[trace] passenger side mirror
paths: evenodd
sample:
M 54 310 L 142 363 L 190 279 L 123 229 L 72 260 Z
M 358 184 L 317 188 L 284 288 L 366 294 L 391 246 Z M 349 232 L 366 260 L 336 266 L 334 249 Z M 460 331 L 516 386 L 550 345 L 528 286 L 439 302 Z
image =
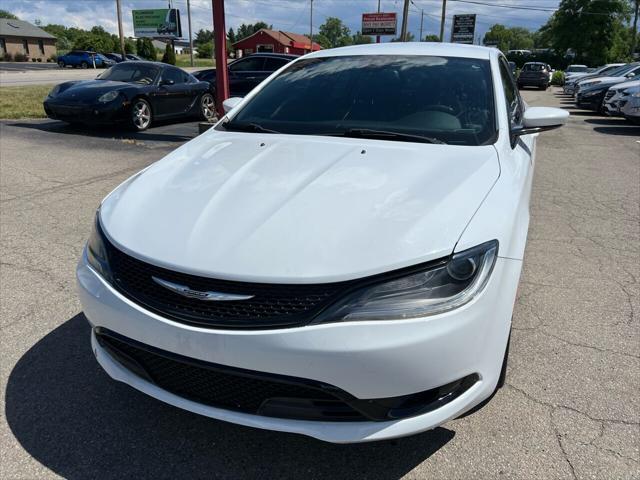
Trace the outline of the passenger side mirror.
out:
M 546 107 L 528 107 L 524 112 L 522 126 L 517 127 L 512 129 L 512 135 L 518 136 L 537 133 L 558 128 L 565 124 L 569 116 L 569 112 L 560 108 Z
M 627 73 L 626 78 L 632 78 L 636 76 L 637 75 L 633 72 L 632 72 L 628 74 Z
M 227 113 L 240 103 L 243 99 L 240 97 L 232 97 L 223 101 L 223 108 L 225 113 Z

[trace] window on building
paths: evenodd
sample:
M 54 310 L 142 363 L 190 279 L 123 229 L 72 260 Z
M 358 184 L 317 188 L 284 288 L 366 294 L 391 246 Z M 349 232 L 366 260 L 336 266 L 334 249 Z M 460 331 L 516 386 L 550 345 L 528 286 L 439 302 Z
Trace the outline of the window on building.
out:
M 274 45 L 272 44 L 258 44 L 257 47 L 257 52 L 270 52 L 270 53 L 274 51 Z
M 29 47 L 27 38 L 22 40 L 23 46 L 23 53 L 27 55 L 29 54 Z
M 0 38 L 0 53 L 4 55 L 6 52 L 6 45 L 5 40 L 6 39 Z
M 43 55 L 45 54 L 44 43 L 42 39 L 39 39 L 38 42 L 39 50 L 41 55 Z

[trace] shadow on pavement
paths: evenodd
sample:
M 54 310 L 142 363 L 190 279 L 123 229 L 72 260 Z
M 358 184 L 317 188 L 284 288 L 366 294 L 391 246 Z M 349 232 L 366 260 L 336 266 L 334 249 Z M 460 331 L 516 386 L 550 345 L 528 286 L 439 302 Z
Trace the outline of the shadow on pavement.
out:
M 609 126 L 605 127 L 603 126 L 595 127 L 593 130 L 599 133 L 612 135 L 616 135 L 632 137 L 640 138 L 640 126 L 627 125 L 629 126 Z
M 69 479 L 90 478 L 113 479 L 120 478 L 401 478 L 454 438 L 455 432 L 443 428 L 395 441 L 349 445 L 332 445 L 297 435 L 277 433 L 227 424 L 183 411 L 161 403 L 107 377 L 93 358 L 89 342 L 90 329 L 83 314 L 78 314 L 50 333 L 23 355 L 10 374 L 6 392 L 6 417 L 13 434 L 30 455 L 57 474 Z
M 7 125 L 20 128 L 34 129 L 47 132 L 54 133 L 102 138 L 115 138 L 124 140 L 170 142 L 182 142 L 190 140 L 198 135 L 198 123 L 192 120 L 185 121 L 178 123 L 159 123 L 142 132 L 128 130 L 126 126 L 99 126 L 71 125 L 61 121 L 50 120 L 46 121 L 23 121 L 7 123 Z

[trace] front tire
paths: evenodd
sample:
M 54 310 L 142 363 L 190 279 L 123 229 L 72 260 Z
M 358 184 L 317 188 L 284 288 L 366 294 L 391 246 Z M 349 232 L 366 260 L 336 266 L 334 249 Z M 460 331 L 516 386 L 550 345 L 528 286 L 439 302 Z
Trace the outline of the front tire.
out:
M 59 60 L 61 61 L 58 61 L 58 64 L 60 68 L 65 68 L 66 66 L 65 62 L 63 60 Z
M 88 63 L 83 61 L 80 65 L 82 69 L 87 69 L 88 67 Z
M 134 130 L 139 131 L 144 131 L 151 125 L 152 119 L 152 113 L 150 104 L 146 100 L 139 98 L 134 101 L 131 110 L 131 125 Z
M 215 102 L 214 98 L 212 94 L 207 92 L 202 95 L 200 102 L 200 115 L 201 119 L 207 121 L 211 121 L 215 118 L 216 114 L 215 106 Z

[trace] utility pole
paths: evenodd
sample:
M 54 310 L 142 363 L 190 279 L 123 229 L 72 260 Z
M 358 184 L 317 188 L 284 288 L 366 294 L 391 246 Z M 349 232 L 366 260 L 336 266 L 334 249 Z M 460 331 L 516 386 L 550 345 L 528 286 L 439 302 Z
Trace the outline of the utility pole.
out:
M 226 47 L 226 36 L 224 6 L 224 0 L 212 0 L 215 55 L 216 79 L 216 108 L 220 119 L 224 114 L 223 101 L 229 98 L 229 88 L 227 62 Z
M 440 42 L 444 42 L 444 33 L 446 14 L 446 1 L 448 0 L 443 0 L 442 7 L 441 23 L 440 28 Z
M 191 67 L 195 66 L 194 65 L 193 48 L 192 29 L 191 18 L 190 4 L 190 0 L 187 0 L 187 8 L 188 20 L 189 40 L 190 62 Z
M 422 42 L 423 40 L 423 25 L 424 15 L 424 11 L 422 8 L 421 13 L 420 32 L 419 41 Z
M 310 31 L 309 40 L 310 38 L 309 52 L 312 53 L 313 51 L 313 0 L 310 0 Z
M 122 59 L 126 61 L 126 55 L 124 39 L 122 21 L 121 4 L 121 0 L 116 0 L 117 11 L 119 36 Z
M 382 0 L 378 0 L 378 3 L 377 12 L 380 13 L 381 1 Z M 378 35 L 376 37 L 376 43 L 381 43 L 381 37 L 382 36 Z
M 407 42 L 408 17 L 409 7 L 410 0 L 404 0 L 403 17 L 402 21 L 401 34 L 400 40 L 403 42 Z

